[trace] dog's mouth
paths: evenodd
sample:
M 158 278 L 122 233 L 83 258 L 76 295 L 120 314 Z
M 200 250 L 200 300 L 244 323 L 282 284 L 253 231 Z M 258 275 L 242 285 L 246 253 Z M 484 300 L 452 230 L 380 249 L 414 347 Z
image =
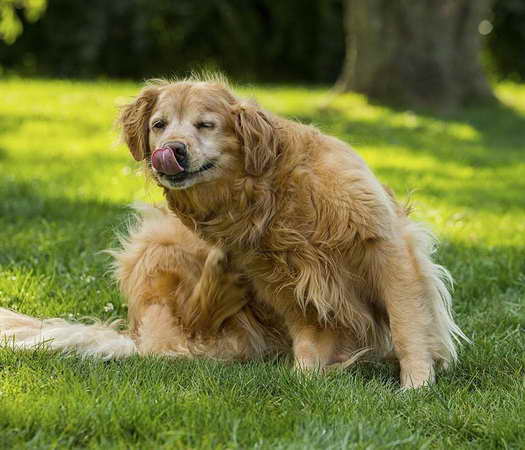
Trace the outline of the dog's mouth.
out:
M 167 174 L 162 172 L 155 169 L 155 172 L 158 177 L 168 182 L 173 186 L 182 185 L 189 181 L 194 179 L 203 173 L 215 167 L 215 162 L 209 161 L 196 170 L 190 171 L 185 170 L 175 174 Z
M 168 188 L 175 188 L 179 189 L 188 187 L 196 183 L 199 176 L 205 172 L 215 167 L 214 161 L 209 161 L 203 164 L 196 170 L 190 170 L 187 150 L 187 146 L 181 142 L 177 141 L 175 142 L 166 144 L 156 149 L 148 158 L 149 165 L 160 184 Z

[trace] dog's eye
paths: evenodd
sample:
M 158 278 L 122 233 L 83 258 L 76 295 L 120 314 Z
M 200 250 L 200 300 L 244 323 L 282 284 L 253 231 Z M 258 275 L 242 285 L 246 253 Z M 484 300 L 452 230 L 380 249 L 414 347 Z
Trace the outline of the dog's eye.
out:
M 155 121 L 152 125 L 152 128 L 157 129 L 164 129 L 166 125 L 166 123 L 162 120 L 157 120 L 159 121 Z
M 215 127 L 215 123 L 214 122 L 206 121 L 200 121 L 195 124 L 195 127 L 198 129 L 204 129 L 202 128 L 208 129 L 212 129 Z

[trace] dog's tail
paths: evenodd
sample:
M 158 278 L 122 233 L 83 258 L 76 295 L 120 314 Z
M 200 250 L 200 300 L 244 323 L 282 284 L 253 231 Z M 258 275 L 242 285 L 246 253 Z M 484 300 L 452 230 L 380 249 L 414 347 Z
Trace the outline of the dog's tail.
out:
M 111 359 L 127 357 L 137 352 L 137 347 L 131 337 L 118 331 L 119 321 L 105 324 L 99 322 L 89 325 L 78 323 L 69 322 L 63 319 L 46 319 L 42 320 L 24 315 L 4 308 L 0 308 L 0 345 L 13 347 L 19 349 L 40 348 L 77 354 L 85 357 L 89 356 L 105 359 Z
M 426 280 L 427 293 L 434 322 L 434 330 L 432 338 L 434 358 L 446 368 L 457 359 L 457 352 L 456 345 L 464 342 L 471 343 L 470 339 L 466 336 L 455 322 L 452 313 L 452 299 L 450 291 L 453 287 L 453 279 L 449 272 L 442 266 L 431 261 L 436 248 L 436 238 L 428 229 L 421 224 L 412 222 L 409 226 L 415 239 L 414 253 L 420 265 L 420 269 Z

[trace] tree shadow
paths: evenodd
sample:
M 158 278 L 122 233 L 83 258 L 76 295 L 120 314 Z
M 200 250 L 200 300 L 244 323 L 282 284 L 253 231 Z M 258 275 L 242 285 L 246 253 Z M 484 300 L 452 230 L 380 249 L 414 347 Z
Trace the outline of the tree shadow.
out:
M 126 205 L 122 205 L 104 201 L 77 199 L 73 200 L 65 197 L 40 194 L 38 188 L 43 184 L 39 181 L 33 182 L 7 180 L 0 184 L 0 197 L 4 197 L 0 203 L 0 215 L 13 223 L 20 221 L 31 221 L 38 217 L 60 223 L 65 222 L 75 223 L 81 220 L 95 220 L 107 216 L 111 216 L 124 209 Z
M 95 200 L 77 199 L 42 194 L 39 190 L 41 183 L 21 182 L 7 180 L 0 183 L 0 222 L 3 226 L 0 235 L 1 246 L 0 255 L 0 265 L 25 265 L 27 261 L 37 261 L 56 257 L 63 260 L 72 261 L 81 255 L 92 261 L 97 252 L 115 243 L 115 231 L 125 223 L 130 214 L 128 205 Z M 38 269 L 37 263 L 34 269 Z
M 453 114 L 438 114 L 423 110 L 408 111 L 390 108 L 378 113 L 379 117 L 373 120 L 357 119 L 349 113 L 338 99 L 305 115 L 303 111 L 292 115 L 301 121 L 314 124 L 329 132 L 337 134 L 356 146 L 372 144 L 387 147 L 403 147 L 415 154 L 428 155 L 439 160 L 477 168 L 505 166 L 523 160 L 525 133 L 525 114 L 501 103 L 468 108 Z M 393 120 L 393 112 L 404 114 L 405 123 L 400 124 Z M 475 131 L 461 129 L 457 129 L 465 125 Z
M 416 182 L 411 183 L 407 181 L 419 177 L 429 177 L 435 180 L 439 180 L 439 183 L 425 184 L 423 190 L 425 195 L 440 200 L 446 199 L 446 203 L 452 205 L 460 207 L 495 213 L 505 213 L 513 211 L 523 211 L 525 207 L 525 195 L 520 194 L 525 191 L 525 179 L 520 180 L 512 179 L 500 179 L 496 186 L 479 178 L 474 178 L 461 182 L 460 187 L 456 177 L 445 170 L 433 170 L 426 168 L 423 173 L 419 174 L 412 169 L 382 165 L 375 168 L 375 172 L 381 180 L 388 180 L 388 185 L 397 193 L 405 192 L 409 188 L 415 188 L 417 193 L 420 184 Z M 447 187 L 455 184 L 454 188 Z
M 378 176 L 398 193 L 421 188 L 425 194 L 452 205 L 497 213 L 502 213 L 525 208 L 525 172 L 521 178 L 515 170 L 508 178 L 498 175 L 497 169 L 511 168 L 515 165 L 525 163 L 525 115 L 503 104 L 467 109 L 454 115 L 432 115 L 398 111 L 399 114 L 392 114 L 392 109 L 379 112 L 380 116 L 372 120 L 356 119 L 337 101 L 331 105 L 298 117 L 303 121 L 313 123 L 329 133 L 337 135 L 356 147 L 358 153 L 360 147 L 373 146 L 388 155 L 384 162 L 375 163 L 374 170 Z M 420 169 L 387 162 L 395 159 L 396 152 L 401 152 L 400 161 L 406 159 L 406 152 L 414 155 L 431 157 L 435 162 Z M 467 169 L 462 178 L 458 179 L 458 170 Z

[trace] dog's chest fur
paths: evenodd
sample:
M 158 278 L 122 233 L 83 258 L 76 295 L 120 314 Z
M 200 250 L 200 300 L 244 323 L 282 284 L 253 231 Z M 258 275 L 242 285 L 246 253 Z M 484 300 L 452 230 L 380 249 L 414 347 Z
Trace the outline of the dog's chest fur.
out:
M 275 190 L 259 186 L 257 193 L 247 199 L 247 194 L 236 195 L 225 212 L 209 214 L 210 210 L 221 210 L 207 207 L 201 212 L 185 203 L 181 204 L 178 197 L 168 193 L 167 197 L 172 209 L 190 228 L 195 229 L 204 240 L 223 248 L 230 254 L 234 267 L 245 274 L 253 284 L 259 298 L 284 314 L 288 308 L 300 305 L 303 309 L 314 308 L 321 320 L 333 321 L 334 316 L 344 326 L 370 317 L 368 299 L 374 296 L 364 279 L 365 275 L 362 270 L 366 243 L 350 225 L 351 219 L 343 205 L 336 210 L 325 202 L 315 203 L 310 193 L 299 196 L 292 187 L 289 191 L 279 193 Z

